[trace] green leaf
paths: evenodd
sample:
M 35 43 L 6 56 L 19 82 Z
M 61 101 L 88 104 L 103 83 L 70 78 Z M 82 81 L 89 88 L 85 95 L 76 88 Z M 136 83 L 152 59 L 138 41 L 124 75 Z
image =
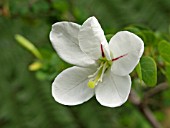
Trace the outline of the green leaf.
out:
M 141 81 L 142 79 L 142 75 L 141 66 L 139 62 L 138 65 L 136 67 L 136 71 L 138 76 Z
M 169 84 L 170 84 L 170 65 L 166 66 L 165 74 Z
M 147 84 L 148 86 L 152 86 L 156 85 L 157 81 L 157 69 L 156 64 L 153 58 L 152 58 L 148 56 L 144 56 L 146 57 L 142 57 L 140 62 L 142 74 L 142 78 L 146 85 Z
M 129 26 L 127 27 L 123 30 L 129 31 L 136 34 L 141 32 L 142 31 L 138 28 L 134 26 Z
M 164 40 L 165 41 L 161 41 L 158 46 L 158 49 L 161 56 L 166 62 L 170 63 L 170 43 Z
M 142 33 L 144 36 L 143 41 L 146 42 L 144 43 L 148 45 L 152 45 L 156 42 L 156 38 L 153 32 L 151 31 L 150 31 L 144 30 L 146 31 L 142 31 Z
M 113 34 L 109 34 L 105 35 L 105 36 L 108 42 L 110 41 L 110 40 L 113 36 Z

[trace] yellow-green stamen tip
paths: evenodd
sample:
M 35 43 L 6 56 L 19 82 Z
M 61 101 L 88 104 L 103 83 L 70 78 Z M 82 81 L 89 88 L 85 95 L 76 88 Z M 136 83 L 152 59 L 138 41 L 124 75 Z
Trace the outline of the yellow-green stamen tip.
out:
M 105 72 L 107 71 L 108 67 L 110 67 L 112 63 L 111 61 L 106 59 L 107 58 L 101 58 L 100 60 L 101 62 L 99 67 L 98 67 L 96 72 L 91 75 L 88 76 L 88 78 L 91 78 L 88 83 L 88 85 L 87 83 L 88 87 L 93 89 L 94 87 L 95 89 L 95 85 L 96 87 L 98 83 L 103 81 L 102 80 L 102 79 Z
M 96 83 L 93 81 L 89 81 L 88 83 L 88 87 L 93 89 L 94 88 Z

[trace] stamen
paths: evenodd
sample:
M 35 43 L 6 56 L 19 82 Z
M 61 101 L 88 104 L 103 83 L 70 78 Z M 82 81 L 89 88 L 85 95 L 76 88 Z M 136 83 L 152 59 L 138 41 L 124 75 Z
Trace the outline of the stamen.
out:
M 129 54 L 125 54 L 116 58 L 113 58 L 112 61 L 115 61 Z
M 101 76 L 101 75 L 103 68 L 103 64 L 100 65 L 102 65 L 101 69 L 99 66 L 99 70 L 98 70 L 95 78 L 90 79 L 88 83 L 88 87 L 93 88 L 98 84 L 99 79 Z
M 102 43 L 101 46 L 102 57 L 105 57 L 103 47 Z
M 89 84 L 87 84 L 89 88 L 93 88 L 99 83 L 97 82 L 102 82 L 102 79 L 104 74 L 106 70 L 110 65 L 108 61 L 104 62 L 102 62 L 100 66 L 97 70 L 93 75 L 88 76 L 88 78 L 91 78 L 88 83 Z
M 100 67 L 98 67 L 96 72 L 91 75 L 88 76 L 88 78 L 91 78 L 97 75 L 99 71 L 103 66 L 103 63 L 101 63 Z
M 100 82 L 102 82 L 102 80 L 104 73 L 108 67 L 108 63 L 105 63 L 103 67 L 103 69 L 101 75 L 99 79 Z

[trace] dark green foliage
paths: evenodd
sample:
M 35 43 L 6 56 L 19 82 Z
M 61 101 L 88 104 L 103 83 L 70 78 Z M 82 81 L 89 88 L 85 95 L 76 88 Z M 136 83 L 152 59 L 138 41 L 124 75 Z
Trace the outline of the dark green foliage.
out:
M 79 1 L 73 0 L 2 0 L 0 3 L 0 80 L 0 128 L 152 128 L 137 109 L 128 102 L 120 108 L 107 108 L 100 105 L 94 98 L 87 102 L 81 105 L 73 107 L 63 106 L 54 101 L 51 94 L 51 84 L 53 79 L 63 70 L 71 65 L 67 64 L 59 58 L 53 49 L 49 40 L 49 32 L 53 23 L 64 20 L 77 22 L 77 23 L 82 24 L 86 18 L 93 15 L 96 16 L 104 29 L 106 34 L 113 34 L 120 30 L 128 30 L 133 32 L 140 36 L 145 42 L 145 46 L 149 46 L 145 50 L 145 54 L 152 57 L 156 62 L 158 66 L 158 72 L 160 76 L 157 83 L 159 83 L 166 79 L 170 80 L 169 65 L 166 65 L 162 58 L 163 56 L 157 56 L 159 52 L 157 46 L 158 42 L 163 38 L 169 41 L 170 36 L 161 32 L 168 32 L 170 20 L 169 16 L 170 12 L 170 0 L 145 0 L 141 1 L 133 0 L 109 0 L 105 1 L 101 0 L 83 0 Z M 32 72 L 28 71 L 28 66 L 35 61 L 38 61 L 30 53 L 17 44 L 14 38 L 15 34 L 21 34 L 35 44 L 39 48 L 41 53 L 45 59 L 42 61 L 43 67 L 36 72 Z M 162 109 L 164 106 L 169 107 L 169 90 L 159 95 L 163 99 L 160 101 L 156 101 L 157 103 L 161 102 L 162 106 L 154 110 L 157 119 L 162 120 Z M 142 88 L 135 85 L 134 88 L 140 88 L 141 92 L 148 89 L 148 87 Z M 136 72 L 131 76 L 137 81 Z M 167 74 L 165 79 L 164 73 Z M 135 26 L 130 24 L 137 24 Z M 150 27 L 148 28 L 142 26 L 144 26 Z
M 170 43 L 166 41 L 161 41 L 159 44 L 158 49 L 161 56 L 167 63 L 170 63 Z

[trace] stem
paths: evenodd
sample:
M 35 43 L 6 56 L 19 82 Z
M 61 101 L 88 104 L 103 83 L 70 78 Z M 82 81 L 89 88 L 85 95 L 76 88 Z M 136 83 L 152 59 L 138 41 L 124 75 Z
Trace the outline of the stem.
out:
M 131 102 L 141 113 L 147 120 L 153 128 L 161 128 L 161 124 L 156 120 L 152 112 L 148 107 L 147 105 L 142 104 L 142 101 L 141 100 L 134 90 L 132 90 L 130 94 L 129 99 Z
M 158 93 L 162 92 L 164 90 L 168 89 L 169 85 L 165 82 L 161 83 L 154 88 L 149 90 L 144 96 L 144 100 L 148 98 L 150 98 Z

